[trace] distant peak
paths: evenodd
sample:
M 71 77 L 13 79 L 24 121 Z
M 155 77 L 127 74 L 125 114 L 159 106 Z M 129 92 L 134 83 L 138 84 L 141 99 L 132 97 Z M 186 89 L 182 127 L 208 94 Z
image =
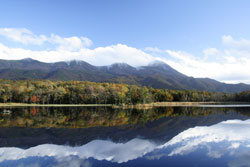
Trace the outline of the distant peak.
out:
M 75 65 L 81 65 L 87 63 L 81 60 L 73 59 L 74 60 L 64 61 L 67 65 L 77 64 Z
M 114 67 L 116 66 L 117 67 L 128 67 L 130 66 L 126 63 L 114 63 L 109 66 Z
M 162 61 L 157 60 L 153 62 L 148 65 L 149 67 L 158 68 L 159 70 L 159 68 L 164 70 L 164 71 L 168 70 L 167 71 L 171 70 L 169 71 L 177 71 L 174 69 L 166 63 Z
M 25 59 L 21 59 L 21 61 L 28 62 L 37 61 L 31 58 L 23 58 Z
M 168 66 L 165 62 L 157 60 L 154 61 L 150 63 L 149 62 L 149 66 L 166 66 L 167 65 Z
M 72 59 L 73 60 L 66 61 L 64 61 L 68 63 L 73 62 L 82 62 L 82 60 Z

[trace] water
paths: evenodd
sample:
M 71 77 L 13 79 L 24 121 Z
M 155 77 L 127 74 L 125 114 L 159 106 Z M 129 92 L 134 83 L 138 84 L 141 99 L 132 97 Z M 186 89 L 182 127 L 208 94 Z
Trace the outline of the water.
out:
M 139 110 L 130 110 L 114 109 L 107 107 L 98 107 L 52 108 L 48 107 L 44 108 L 0 108 L 0 167 L 7 167 L 100 167 L 153 167 L 157 166 L 184 167 L 212 167 L 245 167 L 250 166 L 250 110 L 249 106 L 211 107 L 206 106 L 202 107 L 163 107 L 151 109 Z

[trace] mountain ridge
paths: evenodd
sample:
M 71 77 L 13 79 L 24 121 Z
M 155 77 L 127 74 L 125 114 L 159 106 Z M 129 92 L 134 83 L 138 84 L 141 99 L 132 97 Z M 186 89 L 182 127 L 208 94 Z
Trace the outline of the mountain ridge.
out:
M 156 88 L 164 89 L 187 90 L 200 90 L 218 92 L 224 92 L 231 93 L 240 92 L 246 90 L 250 90 L 250 85 L 241 83 L 239 84 L 227 84 L 208 78 L 196 78 L 187 76 L 177 71 L 167 64 L 159 61 L 151 63 L 147 66 L 135 67 L 129 65 L 125 63 L 117 63 L 107 66 L 95 66 L 80 60 L 74 60 L 66 62 L 60 61 L 62 62 L 48 63 L 42 62 L 29 58 L 18 60 L 6 60 L 0 59 L 0 79 L 22 80 L 35 79 L 58 80 L 66 81 L 69 80 L 90 81 L 95 82 L 109 82 L 131 84 Z

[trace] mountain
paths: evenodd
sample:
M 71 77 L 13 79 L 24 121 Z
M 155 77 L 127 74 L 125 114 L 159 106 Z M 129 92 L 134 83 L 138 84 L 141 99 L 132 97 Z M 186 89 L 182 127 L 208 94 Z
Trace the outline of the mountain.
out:
M 83 61 L 74 60 L 66 62 L 46 63 L 35 60 L 28 58 L 20 60 L 0 60 L 0 79 L 24 80 L 31 79 L 65 80 L 63 81 L 72 80 L 86 81 L 101 82 L 109 82 L 120 83 L 133 84 L 141 86 L 146 86 L 156 88 L 186 90 L 184 89 L 198 90 L 202 90 L 220 92 L 226 92 L 230 93 L 243 91 L 246 90 L 250 90 L 250 85 L 244 84 L 226 84 L 212 79 L 206 78 L 197 78 L 189 77 L 177 71 L 168 65 L 163 62 L 157 61 L 152 63 L 147 66 L 143 66 L 135 68 L 125 63 L 116 63 L 109 66 L 94 66 L 90 64 Z

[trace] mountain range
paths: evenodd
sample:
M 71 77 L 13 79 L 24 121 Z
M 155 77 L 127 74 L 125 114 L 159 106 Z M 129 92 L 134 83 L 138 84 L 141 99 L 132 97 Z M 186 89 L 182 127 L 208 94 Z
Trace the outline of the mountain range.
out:
M 165 89 L 186 90 L 186 89 L 193 90 L 201 90 L 217 92 L 225 92 L 229 93 L 240 92 L 246 90 L 250 90 L 250 85 L 244 84 L 228 84 L 207 78 L 195 78 L 187 76 L 177 71 L 164 62 L 156 61 L 146 66 L 142 66 L 136 68 L 124 63 L 116 63 L 109 66 L 94 66 L 86 62 L 74 60 L 67 62 L 45 63 L 33 59 L 27 58 L 20 60 L 0 60 L 0 79 L 23 80 L 35 79 L 58 80 L 66 81 L 71 80 L 85 81 L 102 82 L 107 82 L 131 84 L 142 86 Z

